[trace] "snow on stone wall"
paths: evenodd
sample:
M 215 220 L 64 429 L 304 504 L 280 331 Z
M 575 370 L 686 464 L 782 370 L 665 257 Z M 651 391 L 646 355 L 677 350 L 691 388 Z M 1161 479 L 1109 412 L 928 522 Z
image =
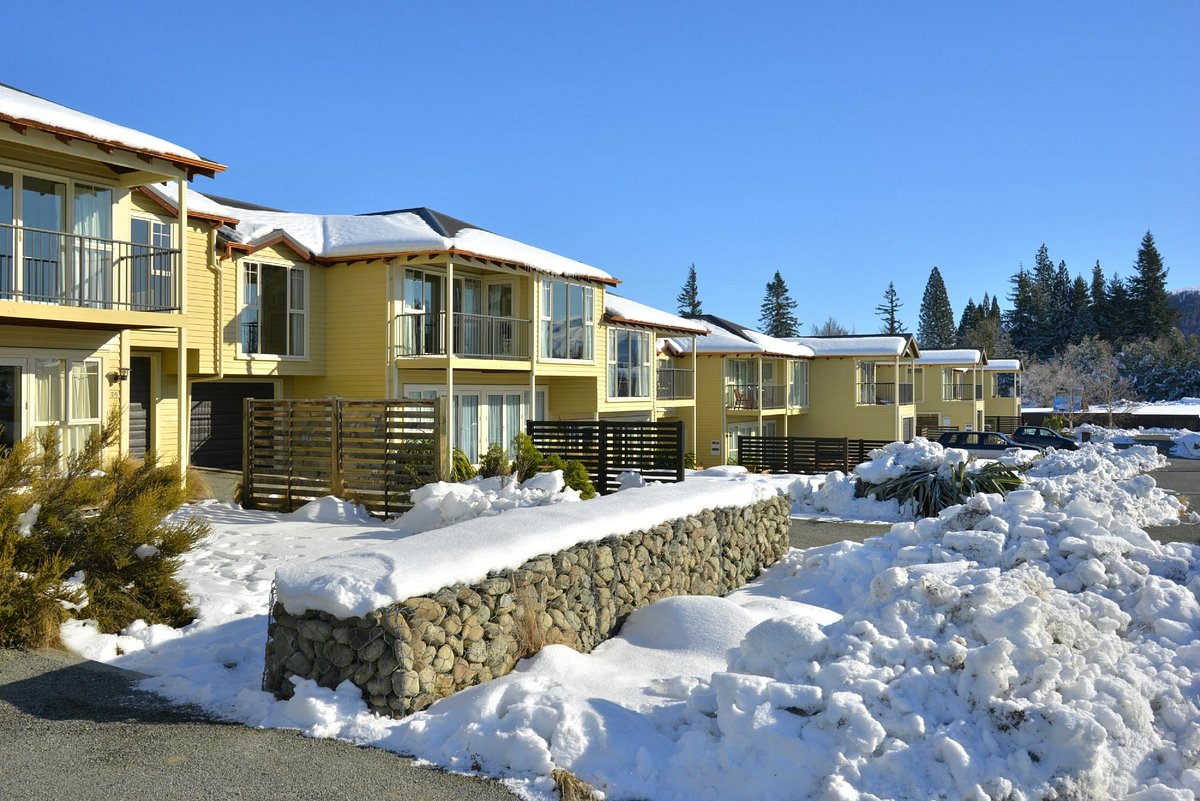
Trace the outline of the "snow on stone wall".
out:
M 746 506 L 707 510 L 626 535 L 581 543 L 557 552 L 534 557 L 513 570 L 495 571 L 478 583 L 452 585 L 425 596 L 413 597 L 357 617 L 340 618 L 320 610 L 289 614 L 281 603 L 275 603 L 267 646 L 264 688 L 282 697 L 291 696 L 293 675 L 314 680 L 331 689 L 349 678 L 359 687 L 371 709 L 397 718 L 427 707 L 439 698 L 510 672 L 520 659 L 535 652 L 543 644 L 562 643 L 585 653 L 616 633 L 629 613 L 662 598 L 678 595 L 722 595 L 742 585 L 788 552 L 789 504 L 785 496 L 775 496 Z

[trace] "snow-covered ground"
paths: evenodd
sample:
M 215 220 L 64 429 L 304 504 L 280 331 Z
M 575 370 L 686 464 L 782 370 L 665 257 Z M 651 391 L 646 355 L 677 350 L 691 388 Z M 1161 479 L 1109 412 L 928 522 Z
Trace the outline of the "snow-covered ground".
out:
M 1083 424 L 1077 427 L 1077 432 L 1088 432 L 1092 441 L 1126 445 L 1136 443 L 1139 437 L 1147 437 L 1168 439 L 1172 442 L 1171 457 L 1177 458 L 1200 459 L 1200 432 L 1183 429 L 1148 427 L 1141 427 L 1134 429 L 1111 429 L 1091 424 Z
M 78 652 L 150 674 L 147 688 L 252 726 L 284 726 L 408 753 L 445 767 L 503 777 L 517 793 L 533 798 L 553 798 L 550 770 L 565 767 L 614 799 L 766 799 L 1091 798 L 1194 799 L 1200 789 L 1200 547 L 1153 542 L 1139 527 L 1179 511 L 1144 472 L 1162 463 L 1150 447 L 1122 451 L 1103 445 L 1051 456 L 1032 469 L 1027 488 L 1006 496 L 980 496 L 935 518 L 897 523 L 882 537 L 791 553 L 752 584 L 724 598 L 686 597 L 663 600 L 632 615 L 619 635 L 586 655 L 549 645 L 509 675 L 435 703 L 429 710 L 399 721 L 371 716 L 353 684 L 329 691 L 302 680 L 294 699 L 279 702 L 259 689 L 270 584 L 277 568 L 354 548 L 380 549 L 405 535 L 400 526 L 376 522 L 343 502 L 328 498 L 290 515 L 251 512 L 212 502 L 187 509 L 211 522 L 213 533 L 187 560 L 181 572 L 201 612 L 186 629 L 136 626 L 121 636 L 99 635 L 85 623 L 67 624 L 63 637 Z M 736 469 L 718 469 L 701 478 L 761 483 L 763 491 L 791 492 L 795 504 L 846 478 L 752 477 Z M 431 492 L 455 518 L 466 490 Z M 935 456 L 892 451 L 892 463 Z M 865 472 L 889 470 L 884 456 Z

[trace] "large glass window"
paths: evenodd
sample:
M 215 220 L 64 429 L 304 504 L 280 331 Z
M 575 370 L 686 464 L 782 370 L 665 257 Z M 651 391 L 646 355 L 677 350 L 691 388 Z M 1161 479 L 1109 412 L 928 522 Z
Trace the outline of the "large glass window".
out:
M 25 175 L 22 182 L 21 203 L 22 223 L 26 229 L 23 235 L 23 292 L 29 299 L 56 302 L 62 298 L 65 284 L 64 266 L 65 256 L 65 244 L 60 232 L 65 231 L 66 215 L 66 187 L 64 183 Z
M 0 299 L 11 299 L 11 294 L 16 287 L 13 260 L 15 252 L 15 230 L 12 226 L 14 222 L 14 175 L 0 170 Z
M 789 384 L 789 407 L 803 407 L 808 405 L 808 363 L 803 361 L 792 361 L 791 366 L 791 376 Z
M 132 294 L 131 302 L 134 309 L 161 309 L 173 307 L 173 282 L 171 254 L 165 252 L 171 248 L 173 226 L 165 222 L 135 217 L 131 219 L 131 240 L 133 244 L 133 263 L 131 280 Z
M 593 288 L 559 281 L 544 281 L 542 289 L 541 318 L 541 357 L 546 358 L 588 360 L 593 359 L 594 333 L 594 317 Z
M 610 328 L 608 347 L 608 398 L 646 398 L 650 396 L 651 362 L 650 336 L 648 332 L 642 332 L 619 328 Z
M 78 263 L 72 279 L 72 298 L 78 297 L 80 304 L 103 307 L 111 304 L 113 287 L 112 218 L 112 193 L 110 189 L 82 184 L 74 184 L 74 233 L 79 235 L 76 245 Z
M 489 285 L 487 289 L 488 307 L 487 315 L 495 317 L 513 317 L 513 285 L 509 283 Z
M 248 354 L 268 354 L 282 356 L 306 356 L 307 327 L 305 287 L 306 271 L 304 267 L 251 262 L 245 262 L 243 266 L 243 304 L 241 324 L 242 352 Z
M 79 451 L 92 433 L 99 430 L 101 423 L 101 385 L 100 364 L 98 360 L 72 360 L 56 358 L 34 358 L 31 365 L 32 395 L 30 406 L 30 420 L 33 433 L 40 434 L 52 426 L 58 427 L 61 436 L 63 452 L 68 455 Z

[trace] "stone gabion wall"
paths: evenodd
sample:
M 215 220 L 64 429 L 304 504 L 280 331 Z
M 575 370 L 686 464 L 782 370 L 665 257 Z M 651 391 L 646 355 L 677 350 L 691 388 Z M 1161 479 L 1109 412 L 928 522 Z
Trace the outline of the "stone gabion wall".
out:
M 661 598 L 678 595 L 722 595 L 746 583 L 788 551 L 790 504 L 782 495 L 747 507 L 712 510 L 629 534 L 586 543 L 531 559 L 516 569 L 492 573 L 476 584 L 450 586 L 428 596 L 411 598 L 360 617 L 340 619 L 323 612 L 289 613 L 276 602 L 268 632 L 264 688 L 283 698 L 292 694 L 291 676 L 310 678 L 331 689 L 349 678 L 358 686 L 373 711 L 397 717 L 426 708 L 437 699 L 511 671 L 518 661 L 547 644 L 564 644 L 585 653 L 616 633 L 628 614 Z

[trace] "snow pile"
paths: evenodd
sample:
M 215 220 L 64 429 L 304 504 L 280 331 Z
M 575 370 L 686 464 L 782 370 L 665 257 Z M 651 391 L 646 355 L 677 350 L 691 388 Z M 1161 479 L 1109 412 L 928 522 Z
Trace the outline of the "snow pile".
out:
M 1025 477 L 1026 486 L 1036 489 L 1049 501 L 1065 506 L 1078 498 L 1107 507 L 1115 518 L 1136 526 L 1158 526 L 1178 524 L 1185 515 L 1192 519 L 1180 500 L 1157 486 L 1155 479 L 1145 473 L 1165 466 L 1168 461 L 1151 446 L 1134 446 L 1120 451 L 1108 443 L 1087 444 L 1076 451 L 1053 451 L 1029 469 Z
M 580 492 L 565 486 L 561 469 L 549 472 L 537 474 L 518 484 L 514 476 L 478 477 L 459 483 L 435 482 L 414 490 L 410 496 L 414 506 L 391 524 L 400 534 L 411 534 L 441 528 L 458 522 L 483 516 L 492 516 L 511 509 L 567 502 L 580 501 Z
M 1141 427 L 1134 429 L 1123 429 L 1107 428 L 1091 424 L 1083 424 L 1077 427 L 1076 431 L 1089 433 L 1091 442 L 1105 442 L 1122 445 L 1135 444 L 1139 442 L 1139 437 L 1151 437 L 1169 439 L 1172 443 L 1171 457 L 1200 459 L 1200 432 L 1182 429 L 1151 427 Z

